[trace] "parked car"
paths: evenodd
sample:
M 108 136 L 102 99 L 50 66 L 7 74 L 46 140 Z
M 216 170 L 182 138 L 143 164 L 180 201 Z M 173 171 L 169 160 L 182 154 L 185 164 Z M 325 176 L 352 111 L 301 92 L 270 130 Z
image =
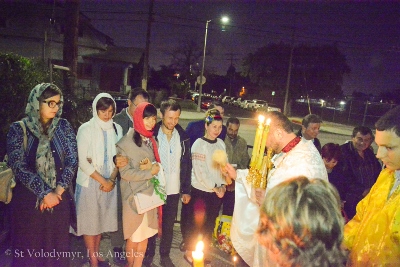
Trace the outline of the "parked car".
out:
M 202 96 L 201 101 L 201 109 L 208 109 L 211 104 L 215 101 L 212 97 L 206 96 Z
M 114 100 L 116 104 L 116 113 L 118 113 L 124 108 L 128 107 L 128 102 L 127 104 L 128 99 L 120 98 L 115 98 Z
M 240 108 L 244 109 L 248 109 L 248 102 L 249 104 L 250 100 L 243 100 L 242 102 L 241 100 L 240 107 Z
M 222 103 L 228 104 L 229 102 L 232 98 L 231 96 L 224 96 L 222 99 Z
M 263 106 L 256 109 L 256 112 L 263 113 L 271 111 L 276 111 L 281 112 L 281 109 L 273 104 L 267 104 L 267 106 Z
M 267 107 L 268 111 L 276 111 L 281 112 L 281 109 L 278 107 L 272 104 L 268 104 L 268 109 Z
M 232 104 L 237 107 L 240 107 L 242 99 L 240 97 L 236 99 Z
M 230 101 L 226 103 L 229 105 L 233 105 L 234 103 L 237 99 L 237 97 L 230 97 L 232 98 L 229 100 Z
M 248 103 L 248 109 L 251 110 L 256 110 L 261 107 L 264 107 L 268 105 L 266 101 L 262 100 L 258 100 L 256 99 Z

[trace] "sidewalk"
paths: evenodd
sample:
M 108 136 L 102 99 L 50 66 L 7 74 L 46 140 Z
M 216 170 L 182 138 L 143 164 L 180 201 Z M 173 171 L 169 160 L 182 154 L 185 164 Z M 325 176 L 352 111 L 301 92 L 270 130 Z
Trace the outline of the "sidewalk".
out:
M 70 235 L 71 239 L 70 246 L 71 250 L 70 259 L 70 267 L 90 267 L 84 242 L 82 237 L 77 237 L 71 234 Z M 177 267 L 191 267 L 184 259 L 183 256 L 184 253 L 180 251 L 179 246 L 182 240 L 179 221 L 174 225 L 174 231 L 171 251 L 169 256 Z M 235 266 L 236 267 L 248 267 L 245 263 L 238 260 L 235 265 L 233 262 L 233 257 L 217 248 L 212 247 L 208 256 L 212 262 L 212 266 L 225 267 Z M 100 244 L 100 254 L 109 261 L 112 267 L 117 267 L 121 265 L 114 264 L 113 260 L 114 256 L 113 248 L 108 234 L 104 234 Z M 5 253 L 0 254 L 0 267 L 10 267 L 12 262 L 12 256 L 6 254 L 12 253 L 11 249 L 7 249 Z M 155 255 L 152 266 L 156 267 L 160 267 L 159 244 L 159 239 L 157 239 L 156 255 Z M 181 219 L 178 216 L 178 221 Z

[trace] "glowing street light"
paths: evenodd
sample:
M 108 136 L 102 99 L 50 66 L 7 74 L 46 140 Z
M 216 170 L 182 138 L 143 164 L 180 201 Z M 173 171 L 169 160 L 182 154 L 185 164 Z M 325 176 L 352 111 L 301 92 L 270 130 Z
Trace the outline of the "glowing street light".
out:
M 199 91 L 198 104 L 197 111 L 200 111 L 201 109 L 202 88 L 204 82 L 203 81 L 204 75 L 204 67 L 205 63 L 206 47 L 207 40 L 208 26 L 209 22 L 213 21 L 211 20 L 207 20 L 206 23 L 205 34 L 204 43 L 203 56 L 202 63 L 202 67 L 199 81 L 200 83 Z M 223 23 L 227 23 L 229 20 L 229 18 L 225 16 L 221 18 L 221 22 Z

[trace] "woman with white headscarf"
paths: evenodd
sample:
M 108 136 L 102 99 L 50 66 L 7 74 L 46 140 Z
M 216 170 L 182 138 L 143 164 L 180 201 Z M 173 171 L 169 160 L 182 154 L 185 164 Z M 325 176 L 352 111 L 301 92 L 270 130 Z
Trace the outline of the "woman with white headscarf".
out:
M 116 111 L 116 105 L 111 95 L 104 93 L 100 93 L 95 98 L 92 105 L 93 115 L 92 119 L 80 126 L 77 136 L 79 161 L 79 165 L 75 195 L 76 206 L 77 210 L 77 230 L 76 235 L 83 236 L 88 253 L 91 266 L 109 266 L 100 255 L 99 250 L 101 234 L 105 232 L 112 232 L 117 231 L 117 193 L 114 189 L 115 181 L 118 171 L 113 162 L 113 158 L 116 154 L 116 150 L 115 145 L 122 136 L 122 128 L 117 124 L 113 123 L 113 118 Z
M 70 250 L 69 238 L 70 216 L 70 208 L 73 203 L 72 195 L 69 190 L 72 185 L 72 180 L 75 176 L 78 164 L 77 146 L 75 132 L 67 120 L 61 119 L 63 100 L 62 92 L 55 84 L 43 83 L 34 87 L 30 93 L 25 112 L 27 116 L 22 119 L 22 125 L 18 122 L 14 122 L 10 127 L 7 137 L 8 164 L 13 171 L 17 183 L 13 191 L 13 197 L 10 204 L 11 212 L 11 239 L 14 257 L 12 265 L 17 267 L 26 266 L 69 266 L 69 258 L 64 256 L 57 257 L 52 255 L 66 255 Z M 26 131 L 26 147 L 24 143 L 24 127 Z

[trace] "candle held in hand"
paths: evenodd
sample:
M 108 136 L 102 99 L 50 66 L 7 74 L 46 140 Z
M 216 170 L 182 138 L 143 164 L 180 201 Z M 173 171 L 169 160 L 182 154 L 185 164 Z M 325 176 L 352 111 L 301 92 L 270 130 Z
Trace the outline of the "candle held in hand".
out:
M 192 252 L 193 262 L 193 267 L 204 267 L 204 255 L 203 251 L 204 247 L 204 243 L 203 241 L 199 241 L 196 245 L 196 250 Z
M 252 153 L 251 161 L 250 163 L 250 167 L 254 167 L 258 159 L 259 154 L 260 146 L 262 135 L 264 128 L 264 122 L 265 118 L 263 115 L 259 115 L 258 120 L 258 126 L 256 132 Z
M 260 146 L 260 152 L 257 159 L 256 165 L 256 169 L 260 170 L 261 168 L 262 163 L 264 156 L 264 154 L 266 143 L 270 128 L 270 125 L 271 119 L 267 119 L 266 124 L 264 128 L 264 129 Z

